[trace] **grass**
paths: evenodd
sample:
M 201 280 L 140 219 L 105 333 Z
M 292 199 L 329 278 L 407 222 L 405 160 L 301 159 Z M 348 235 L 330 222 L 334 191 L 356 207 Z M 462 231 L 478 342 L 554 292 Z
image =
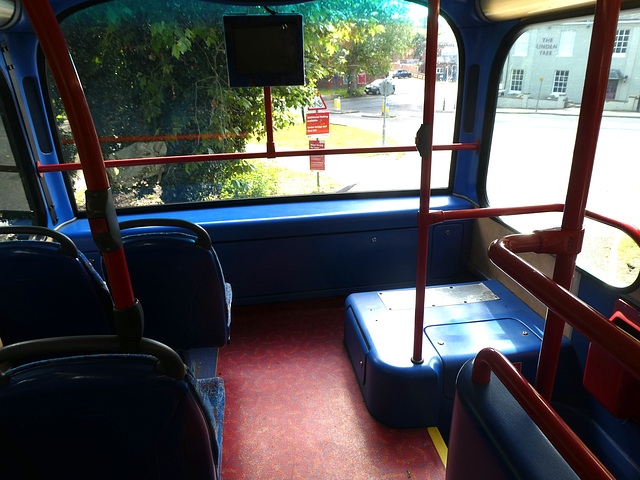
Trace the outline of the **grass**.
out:
M 332 89 L 328 88 L 319 90 L 322 96 L 334 95 L 342 97 L 346 97 L 349 96 L 348 91 L 349 90 L 345 87 L 346 88 L 340 88 Z
M 367 146 L 371 146 L 382 145 L 382 138 L 381 133 L 377 133 L 364 129 L 339 125 L 330 125 L 330 134 L 325 140 L 325 148 L 342 148 L 353 147 L 358 145 Z M 285 129 L 273 133 L 277 149 L 282 150 L 300 150 L 309 148 L 309 140 L 306 136 L 306 128 L 304 124 L 297 124 Z M 395 145 L 399 144 L 395 140 L 386 138 L 386 145 Z M 263 143 L 263 140 L 259 141 L 254 138 L 248 143 L 253 144 L 258 144 Z
M 328 172 L 303 171 L 285 168 L 276 160 L 255 160 L 256 175 L 261 175 L 270 180 L 275 195 L 307 194 L 321 192 L 334 192 L 345 186 L 334 180 Z M 382 145 L 382 135 L 365 129 L 331 124 L 330 129 L 330 135 L 325 138 L 325 148 L 346 148 L 361 145 L 371 146 Z M 306 129 L 305 124 L 299 123 L 273 133 L 276 150 L 282 151 L 291 150 L 309 150 L 309 139 L 306 135 Z M 249 141 L 247 150 L 264 149 L 264 138 L 254 138 Z M 398 145 L 395 140 L 386 138 L 386 145 Z M 361 156 L 370 156 L 376 154 L 364 154 Z

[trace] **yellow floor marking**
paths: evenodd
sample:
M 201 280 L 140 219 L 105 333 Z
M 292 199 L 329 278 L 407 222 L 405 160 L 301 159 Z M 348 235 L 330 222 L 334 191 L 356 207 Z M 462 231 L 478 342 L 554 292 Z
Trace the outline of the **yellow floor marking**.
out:
M 448 450 L 447 446 L 442 437 L 437 427 L 428 427 L 428 432 L 436 449 L 436 450 L 440 457 L 445 468 L 447 464 L 447 456 Z

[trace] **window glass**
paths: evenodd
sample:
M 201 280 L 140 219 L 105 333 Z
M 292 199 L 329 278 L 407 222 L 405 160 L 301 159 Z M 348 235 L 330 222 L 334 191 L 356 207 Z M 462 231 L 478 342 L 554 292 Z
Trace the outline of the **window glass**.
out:
M 566 94 L 569 74 L 569 70 L 556 70 L 554 76 L 554 80 L 552 92 L 554 94 Z
M 514 45 L 512 52 L 512 56 L 527 56 L 529 45 L 529 32 L 524 32 L 517 40 Z
M 524 70 L 520 69 L 513 69 L 511 76 L 511 84 L 510 92 L 518 93 L 522 91 L 522 88 L 524 76 Z
M 26 194 L 25 186 L 15 159 L 7 133 L 6 126 L 6 119 L 4 115 L 0 115 L 0 225 L 15 224 L 32 224 L 35 218 L 35 214 L 29 203 Z
M 573 55 L 573 49 L 575 41 L 576 36 L 576 32 L 572 30 L 565 30 L 561 31 L 558 55 L 564 57 L 569 57 Z
M 61 24 L 92 111 L 105 160 L 245 152 L 253 158 L 204 162 L 109 168 L 109 176 L 118 206 L 131 206 L 226 199 L 326 193 L 369 192 L 419 189 L 420 158 L 417 152 L 396 152 L 381 154 L 291 156 L 265 159 L 258 154 L 266 151 L 264 88 L 229 88 L 222 16 L 228 14 L 269 14 L 261 7 L 241 7 L 194 1 L 120 0 L 94 5 L 67 17 Z M 301 13 L 304 18 L 306 86 L 271 88 L 276 151 L 328 148 L 413 145 L 422 117 L 427 8 L 393 0 L 348 3 L 327 0 L 277 8 L 279 13 Z M 454 35 L 443 20 L 439 37 L 435 144 L 452 143 L 457 95 L 458 54 Z M 73 139 L 55 87 L 50 81 L 52 102 L 66 162 L 77 161 Z M 451 152 L 434 153 L 433 188 L 448 188 Z M 72 174 L 75 196 L 82 209 L 84 185 L 81 174 Z M 388 97 L 380 89 L 379 82 L 387 77 L 392 85 Z
M 501 82 L 513 81 L 513 71 L 522 70 L 522 91 L 518 94 L 506 92 L 499 96 L 487 174 L 487 197 L 492 206 L 537 205 L 565 202 L 570 169 L 574 148 L 593 19 L 577 19 L 530 29 L 526 34 L 535 48 L 535 54 L 525 58 L 516 55 L 516 42 L 505 61 Z M 605 105 L 587 208 L 595 213 L 640 227 L 640 211 L 636 207 L 640 197 L 639 169 L 633 140 L 640 135 L 640 109 L 638 93 L 640 89 L 640 34 L 640 14 L 636 12 L 623 12 L 620 17 L 616 46 L 620 50 L 613 55 Z M 585 239 L 583 251 L 578 258 L 578 266 L 615 286 L 631 285 L 640 272 L 640 248 L 623 232 L 588 219 L 585 223 Z M 522 232 L 560 226 L 561 214 L 534 215 L 503 217 L 503 221 Z M 574 37 L 572 57 L 561 56 L 563 38 Z M 619 57 L 622 48 L 627 52 Z
M 630 29 L 617 29 L 616 35 L 614 43 L 613 54 L 622 56 L 622 55 L 626 54 L 628 46 L 630 33 Z

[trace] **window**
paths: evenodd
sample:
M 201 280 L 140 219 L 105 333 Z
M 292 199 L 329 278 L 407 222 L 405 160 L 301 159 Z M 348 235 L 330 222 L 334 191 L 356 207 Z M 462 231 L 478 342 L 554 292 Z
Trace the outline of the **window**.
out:
M 61 24 L 85 90 L 102 144 L 103 155 L 106 159 L 248 153 L 252 158 L 201 162 L 112 168 L 108 172 L 118 206 L 160 205 L 169 203 L 325 194 L 418 191 L 421 158 L 417 152 L 326 156 L 324 162 L 311 162 L 309 156 L 259 158 L 267 151 L 263 88 L 232 89 L 228 87 L 222 16 L 235 13 L 266 14 L 262 7 L 233 6 L 194 0 L 159 2 L 152 0 L 119 0 L 91 5 L 65 18 Z M 305 87 L 271 87 L 275 151 L 307 150 L 321 135 L 326 148 L 414 145 L 416 132 L 422 122 L 423 79 L 418 78 L 425 39 L 427 9 L 397 2 L 381 13 L 377 2 L 364 0 L 355 12 L 352 5 L 322 5 L 322 1 L 289 6 L 279 5 L 277 11 L 301 13 L 305 19 Z M 437 87 L 438 128 L 433 137 L 436 144 L 452 143 L 457 93 L 457 78 L 444 73 Z M 389 115 L 381 119 L 382 95 L 364 95 L 366 85 L 383 78 L 400 67 L 415 73 L 411 78 L 392 80 L 396 91 L 386 99 Z M 76 151 L 54 85 L 50 86 L 52 104 L 66 161 L 73 161 Z M 450 179 L 451 152 L 435 152 L 432 188 L 448 188 Z M 319 89 L 326 105 L 328 134 L 306 130 L 308 125 L 319 118 L 309 109 Z M 84 185 L 80 174 L 71 175 L 75 197 L 82 203 Z M 447 46 L 455 45 L 455 36 L 442 21 L 440 39 Z M 371 47 L 349 50 L 349 39 L 355 35 Z M 405 58 L 405 64 L 392 63 L 393 58 Z M 457 71 L 457 65 L 450 64 L 447 71 Z M 371 28 L 374 21 L 382 28 Z
M 567 90 L 567 84 L 568 80 L 569 72 L 568 70 L 556 70 L 554 74 L 554 80 L 552 92 L 554 94 L 566 94 Z
M 618 79 L 609 79 L 607 86 L 606 95 L 605 99 L 610 100 L 615 100 L 616 95 L 618 87 Z
M 33 214 L 28 201 L 25 195 L 25 189 L 9 143 L 4 124 L 0 125 L 0 225 L 18 223 L 33 223 Z
M 12 141 L 11 129 L 20 124 L 16 117 L 12 122 L 4 106 L 0 105 L 0 225 L 15 224 L 31 224 L 36 223 L 36 213 L 35 202 L 27 197 L 27 193 L 31 190 L 27 185 L 27 174 L 16 161 L 17 152 L 21 151 Z M 7 88 L 2 83 L 0 90 Z M 28 155 L 24 145 L 24 156 Z
M 567 60 L 553 56 L 530 56 L 525 68 L 527 77 L 535 85 L 530 97 L 536 97 L 540 88 L 539 99 L 498 97 L 490 151 L 487 161 L 486 186 L 487 200 L 491 206 L 518 206 L 552 204 L 565 202 L 577 131 L 579 106 L 568 102 L 560 102 L 550 94 L 566 94 L 566 98 L 577 103 L 581 101 L 589 44 L 580 40 L 591 37 L 591 23 L 582 19 L 531 29 L 531 35 L 545 36 L 550 29 L 576 32 L 570 68 L 565 67 Z M 621 101 L 605 108 L 627 108 L 627 113 L 615 112 L 625 118 L 605 113 L 602 119 L 587 207 L 591 211 L 631 225 L 640 226 L 640 210 L 636 208 L 640 198 L 640 189 L 637 179 L 637 152 L 631 140 L 640 130 L 640 118 L 633 114 L 638 104 L 632 101 L 623 106 Z M 630 237 L 619 230 L 591 220 L 586 220 L 583 248 L 577 261 L 579 267 L 612 286 L 625 287 L 636 281 L 640 271 L 640 250 Z M 558 227 L 563 220 L 559 212 L 530 215 L 505 216 L 501 219 L 517 231 L 528 233 L 534 230 Z M 640 80 L 630 77 L 624 82 L 610 78 L 607 97 L 620 96 L 623 90 L 640 91 Z M 626 56 L 639 55 L 625 60 L 629 64 L 640 63 L 640 52 L 631 45 L 635 39 L 619 27 L 618 38 L 626 36 L 628 43 Z M 639 11 L 621 13 L 621 25 L 637 22 Z M 503 68 L 510 77 L 515 70 L 513 55 L 508 55 Z M 569 71 L 572 81 L 568 83 Z
M 629 45 L 630 30 L 628 29 L 618 29 L 616 33 L 614 44 L 613 52 L 614 56 L 623 56 L 627 53 L 628 43 Z
M 558 57 L 571 57 L 573 54 L 574 45 L 576 36 L 576 31 L 570 30 L 562 30 L 560 37 L 560 41 L 558 49 Z
M 522 34 L 516 41 L 513 46 L 512 53 L 513 56 L 527 56 L 529 43 L 529 39 L 530 33 L 527 31 Z
M 517 93 L 523 92 L 522 91 L 524 75 L 524 70 L 520 69 L 513 69 L 511 75 L 510 92 Z

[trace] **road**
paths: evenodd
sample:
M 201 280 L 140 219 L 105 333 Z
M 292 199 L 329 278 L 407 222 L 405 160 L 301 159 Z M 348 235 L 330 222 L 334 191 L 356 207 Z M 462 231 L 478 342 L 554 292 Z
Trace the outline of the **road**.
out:
M 394 94 L 387 97 L 387 104 L 389 111 L 389 115 L 385 120 L 386 138 L 394 141 L 401 145 L 413 145 L 415 141 L 415 134 L 422 123 L 423 111 L 424 81 L 414 78 L 393 80 L 396 90 Z M 382 108 L 384 97 L 378 95 L 349 98 L 342 98 L 340 111 L 335 110 L 333 102 L 328 102 L 328 106 L 331 113 L 331 123 L 340 125 L 355 126 L 382 134 L 383 125 Z M 434 119 L 434 142 L 441 144 L 451 143 L 455 118 L 455 108 L 457 92 L 457 83 L 437 83 L 435 101 L 436 109 L 436 115 Z
M 512 205 L 516 197 L 518 204 L 547 203 L 563 203 L 565 200 L 579 112 L 564 110 L 556 112 L 499 112 L 496 117 L 490 159 L 488 188 L 493 205 Z M 640 135 L 640 116 L 633 114 L 606 112 L 601 125 L 588 208 L 605 215 L 613 215 L 621 220 L 640 225 L 640 212 L 634 203 L 640 196 L 640 161 L 633 139 Z M 389 117 L 384 121 L 386 139 L 401 145 L 414 145 L 415 134 L 422 122 L 422 104 L 424 81 L 416 79 L 395 79 L 396 93 L 388 97 Z M 332 124 L 352 126 L 382 133 L 382 95 L 341 99 L 341 111 L 335 111 L 333 102 L 328 101 Z M 457 83 L 438 83 L 436 87 L 434 126 L 434 144 L 450 144 L 453 137 Z M 434 187 L 448 179 L 448 152 L 435 152 L 434 157 Z M 411 160 L 412 167 L 405 167 L 395 173 L 383 169 L 378 175 L 384 181 L 399 175 L 419 175 L 419 160 Z M 512 182 L 513 178 L 523 178 L 523 182 Z

